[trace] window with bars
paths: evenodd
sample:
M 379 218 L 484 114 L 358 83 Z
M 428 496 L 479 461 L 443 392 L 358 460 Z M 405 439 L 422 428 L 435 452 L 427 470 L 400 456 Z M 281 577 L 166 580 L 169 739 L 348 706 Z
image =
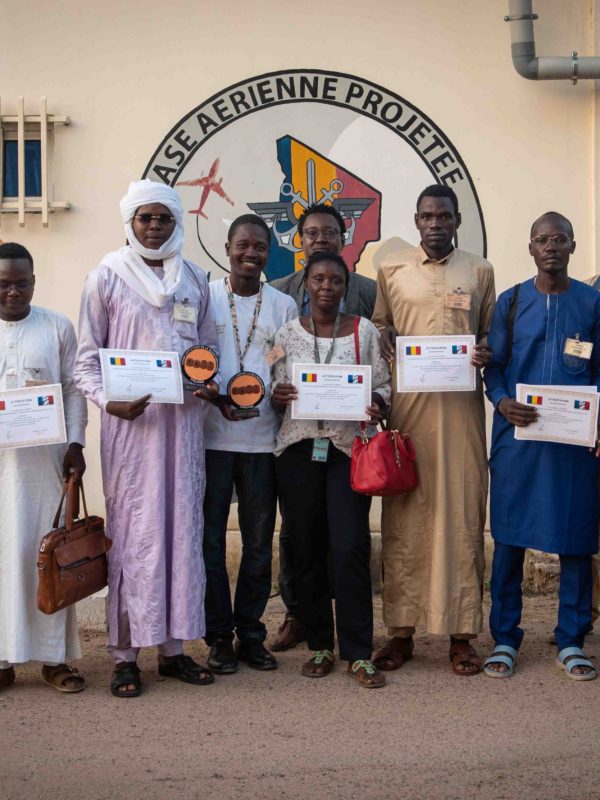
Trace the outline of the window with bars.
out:
M 48 226 L 49 213 L 59 209 L 66 209 L 70 207 L 68 202 L 53 200 L 49 192 L 52 155 L 55 129 L 57 125 L 69 125 L 69 118 L 48 113 L 46 98 L 41 97 L 39 114 L 25 114 L 24 97 L 18 97 L 16 114 L 0 114 L 0 213 L 17 213 L 19 225 L 25 226 L 26 214 L 41 213 L 43 226 Z

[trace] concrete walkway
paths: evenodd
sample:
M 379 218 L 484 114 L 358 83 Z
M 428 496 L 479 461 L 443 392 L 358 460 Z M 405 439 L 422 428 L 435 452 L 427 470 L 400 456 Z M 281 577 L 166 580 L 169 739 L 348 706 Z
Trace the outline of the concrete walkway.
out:
M 527 798 L 600 799 L 600 680 L 584 683 L 571 682 L 553 666 L 554 649 L 548 642 L 556 612 L 556 600 L 537 596 L 526 601 L 525 627 L 528 632 L 515 677 L 509 680 L 455 677 L 449 669 L 445 639 L 418 637 L 415 659 L 389 678 L 388 686 L 379 690 L 362 690 L 345 673 L 345 664 L 337 663 L 335 673 L 324 680 L 307 680 L 298 674 L 306 653 L 305 646 L 281 655 L 279 670 L 262 674 L 242 666 L 236 675 L 218 678 L 216 684 L 201 689 L 158 677 L 152 650 L 141 656 L 145 691 L 141 698 L 126 701 L 112 698 L 108 692 L 110 665 L 104 650 L 105 634 L 89 630 L 83 634 L 84 657 L 79 665 L 89 684 L 80 695 L 62 696 L 40 683 L 38 666 L 18 669 L 17 684 L 0 694 L 0 796 L 5 800 L 169 800 L 173 798 L 289 800 L 332 798 L 366 800 L 493 798 L 497 800 Z M 269 603 L 267 623 L 274 632 L 284 612 L 277 597 Z M 600 656 L 600 636 L 589 637 L 589 652 Z M 204 661 L 207 648 L 195 642 L 188 650 Z M 490 649 L 488 634 L 481 638 L 482 653 Z M 376 637 L 380 643 L 385 635 L 379 623 Z M 380 601 L 376 597 L 376 619 L 380 620 Z

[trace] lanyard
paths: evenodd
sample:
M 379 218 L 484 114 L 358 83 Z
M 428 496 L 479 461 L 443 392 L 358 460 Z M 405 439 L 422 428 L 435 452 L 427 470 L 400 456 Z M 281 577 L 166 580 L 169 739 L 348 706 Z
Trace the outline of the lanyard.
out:
M 332 340 L 323 363 L 328 364 L 331 362 L 335 343 L 339 328 L 341 319 L 340 314 L 338 313 L 334 324 Z M 314 339 L 314 353 L 315 363 L 321 364 L 320 354 L 312 314 L 309 318 L 309 326 Z M 322 432 L 324 428 L 324 424 L 323 420 L 318 420 L 318 431 Z
M 333 337 L 325 358 L 324 364 L 329 364 L 332 357 L 336 338 L 338 333 L 341 319 L 340 314 L 338 313 L 334 324 L 333 333 Z M 315 363 L 321 364 L 320 355 L 314 323 L 311 315 L 309 318 L 309 326 L 314 339 L 314 353 Z
M 263 286 L 260 284 L 251 325 L 243 351 L 241 347 L 238 322 L 234 296 L 230 286 L 228 278 L 225 278 L 225 285 L 227 290 L 233 330 L 235 337 L 240 365 L 240 370 L 244 371 L 243 361 L 247 353 L 253 338 L 256 329 L 262 303 Z

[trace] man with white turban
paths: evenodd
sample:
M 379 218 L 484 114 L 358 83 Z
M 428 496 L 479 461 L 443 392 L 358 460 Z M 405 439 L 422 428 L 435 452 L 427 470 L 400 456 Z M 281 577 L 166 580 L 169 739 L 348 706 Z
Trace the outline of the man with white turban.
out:
M 212 673 L 183 654 L 182 641 L 201 638 L 205 632 L 204 600 L 205 576 L 202 556 L 203 500 L 205 485 L 202 414 L 199 399 L 187 393 L 184 404 L 149 404 L 150 395 L 128 403 L 105 400 L 98 348 L 175 351 L 182 355 L 187 348 L 198 343 L 215 348 L 217 343 L 206 276 L 197 266 L 183 259 L 183 213 L 177 193 L 168 186 L 145 180 L 131 183 L 120 205 L 128 245 L 107 255 L 87 277 L 80 309 L 79 346 L 74 375 L 81 392 L 101 409 L 101 452 L 108 535 L 114 543 L 109 556 L 109 652 L 116 663 L 110 689 L 116 697 L 134 697 L 142 691 L 137 660 L 139 647 L 158 646 L 160 674 L 197 685 L 213 683 Z M 209 397 L 218 394 L 218 386 L 212 381 L 200 396 Z

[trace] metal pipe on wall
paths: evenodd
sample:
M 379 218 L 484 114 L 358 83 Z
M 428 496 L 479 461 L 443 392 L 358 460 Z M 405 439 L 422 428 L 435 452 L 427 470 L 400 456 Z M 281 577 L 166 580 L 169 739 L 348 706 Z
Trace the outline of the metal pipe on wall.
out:
M 505 21 L 509 22 L 511 27 L 511 47 L 513 64 L 516 70 L 522 77 L 532 80 L 554 80 L 569 79 L 575 84 L 578 79 L 600 79 L 600 57 L 587 57 L 579 58 L 575 50 L 570 57 L 536 57 L 533 21 L 539 17 L 532 11 L 532 0 L 509 0 L 509 15 L 504 17 Z

